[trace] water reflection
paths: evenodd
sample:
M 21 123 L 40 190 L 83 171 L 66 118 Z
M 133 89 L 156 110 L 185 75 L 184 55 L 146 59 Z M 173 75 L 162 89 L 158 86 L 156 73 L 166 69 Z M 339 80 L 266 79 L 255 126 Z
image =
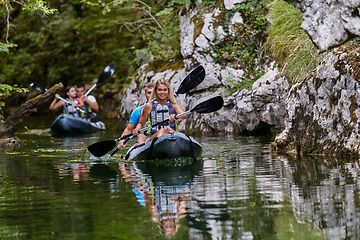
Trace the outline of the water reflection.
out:
M 291 176 L 291 182 L 287 186 L 286 190 L 293 205 L 293 210 L 296 217 L 299 222 L 312 222 L 315 228 L 323 230 L 326 239 L 360 239 L 360 211 L 359 198 L 360 180 L 359 176 L 360 170 L 358 160 L 346 158 L 323 157 L 319 156 L 301 157 L 296 158 L 289 156 L 280 158 L 282 164 L 284 180 Z
M 210 138 L 205 140 L 204 145 L 213 150 L 204 154 L 204 165 L 202 173 L 196 177 L 197 184 L 193 186 L 191 193 L 192 202 L 187 208 L 191 237 L 196 238 L 199 234 L 206 238 L 221 239 L 270 239 L 279 237 L 285 239 L 323 239 L 321 229 L 312 226 L 310 222 L 302 222 L 297 220 L 297 216 L 293 212 L 291 199 L 286 187 L 295 185 L 291 174 L 286 176 L 291 166 L 282 164 L 276 156 L 271 155 L 269 145 L 261 143 L 261 139 L 254 137 L 249 137 L 243 142 L 245 138 L 235 141 L 219 143 Z
M 55 170 L 56 168 L 59 174 L 59 179 L 62 179 L 66 176 L 72 176 L 72 181 L 76 181 L 75 182 L 82 180 L 82 181 L 89 180 L 89 172 L 87 168 L 81 163 L 58 163 L 60 164 L 55 164 Z
M 204 137 L 197 139 L 203 146 L 203 159 L 195 162 L 176 162 L 172 165 L 153 162 L 122 162 L 121 152 L 112 159 L 98 159 L 84 156 L 88 145 L 101 140 L 115 139 L 122 132 L 110 131 L 92 135 L 58 138 L 50 135 L 38 134 L 36 130 L 26 134 L 17 133 L 25 143 L 22 148 L 0 152 L 0 235 L 2 239 L 163 239 L 167 236 L 173 239 L 329 239 L 360 239 L 360 201 L 359 197 L 360 181 L 360 169 L 359 160 L 350 158 L 311 156 L 307 157 L 281 156 L 272 155 L 270 149 L 271 139 L 247 136 Z
M 190 195 L 193 178 L 201 171 L 203 162 L 200 160 L 186 160 L 191 162 L 190 163 L 177 165 L 176 163 L 171 163 L 167 165 L 163 163 L 159 165 L 151 162 L 130 162 L 132 163 L 122 162 L 119 163 L 119 168 L 122 174 L 122 178 L 128 183 L 132 185 L 133 190 L 140 205 L 148 207 L 152 222 L 157 223 L 162 233 L 166 236 L 172 236 L 176 234 L 180 225 L 179 220 L 186 217 L 186 208 L 190 201 Z

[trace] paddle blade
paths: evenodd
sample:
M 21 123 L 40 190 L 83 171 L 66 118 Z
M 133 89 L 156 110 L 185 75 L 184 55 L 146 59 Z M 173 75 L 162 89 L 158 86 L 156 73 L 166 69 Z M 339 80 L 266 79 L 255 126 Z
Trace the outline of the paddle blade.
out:
M 96 157 L 101 157 L 111 151 L 116 145 L 116 141 L 114 140 L 105 140 L 107 141 L 103 141 L 95 143 L 87 147 L 87 148 L 90 152 L 90 153 Z
M 209 113 L 214 112 L 219 110 L 223 107 L 223 103 L 224 103 L 223 99 L 221 96 L 217 96 L 199 104 L 191 110 L 191 112 L 195 111 L 198 113 Z
M 115 70 L 115 68 L 113 64 L 111 64 L 104 68 L 103 72 L 100 75 L 98 79 L 98 82 L 96 83 L 101 83 L 103 82 L 112 75 L 114 74 Z
M 205 69 L 200 65 L 195 69 L 183 80 L 175 94 L 177 95 L 186 93 L 193 89 L 197 86 L 204 80 L 205 76 Z
M 36 79 L 30 84 L 30 88 L 31 87 L 39 91 L 47 91 L 47 89 L 41 82 Z

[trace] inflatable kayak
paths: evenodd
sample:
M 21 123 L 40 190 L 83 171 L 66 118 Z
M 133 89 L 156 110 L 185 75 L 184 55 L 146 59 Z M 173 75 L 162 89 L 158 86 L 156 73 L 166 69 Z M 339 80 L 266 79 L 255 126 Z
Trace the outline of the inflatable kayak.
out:
M 86 133 L 90 133 L 106 129 L 105 125 L 102 121 L 92 122 L 87 120 L 79 117 L 74 117 L 73 115 L 67 114 L 60 114 L 55 120 L 52 124 L 51 127 L 51 132 L 55 134 L 70 134 L 75 133 L 79 134 Z
M 137 146 L 134 145 L 129 149 L 125 158 L 128 160 L 138 160 L 161 159 L 171 159 L 183 157 L 192 157 L 197 158 L 201 156 L 202 152 L 202 147 L 196 140 L 189 136 L 183 133 L 179 132 L 171 132 L 165 134 L 159 138 L 155 139 L 151 142 Z

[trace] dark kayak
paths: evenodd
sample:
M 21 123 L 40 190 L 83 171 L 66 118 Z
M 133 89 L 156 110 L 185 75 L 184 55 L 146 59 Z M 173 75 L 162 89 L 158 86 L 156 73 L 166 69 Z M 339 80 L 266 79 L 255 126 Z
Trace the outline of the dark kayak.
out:
M 70 134 L 74 133 L 77 134 L 90 133 L 102 130 L 105 130 L 106 128 L 104 123 L 100 121 L 94 122 L 89 121 L 85 119 L 77 117 L 75 117 L 69 114 L 60 114 L 55 120 L 52 124 L 51 127 L 51 132 L 55 134 Z
M 125 158 L 128 160 L 138 160 L 161 159 L 173 159 L 183 157 L 192 157 L 197 158 L 201 156 L 202 152 L 202 147 L 196 140 L 189 136 L 183 133 L 179 132 L 170 132 L 172 133 L 167 133 L 149 143 L 138 146 L 133 146 L 129 149 Z

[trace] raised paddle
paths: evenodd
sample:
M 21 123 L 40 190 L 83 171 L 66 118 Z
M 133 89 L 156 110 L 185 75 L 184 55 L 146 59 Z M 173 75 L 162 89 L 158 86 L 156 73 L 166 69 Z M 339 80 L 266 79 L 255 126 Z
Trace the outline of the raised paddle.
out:
M 177 96 L 180 94 L 183 94 L 188 92 L 197 86 L 204 80 L 205 76 L 205 71 L 204 67 L 200 65 L 196 68 L 183 80 L 178 89 L 175 93 L 174 95 Z
M 220 95 L 216 97 L 212 98 L 201 103 L 196 106 L 192 109 L 183 113 L 179 114 L 175 116 L 175 120 L 183 116 L 192 112 L 205 113 L 209 113 L 214 112 L 222 108 L 223 104 L 223 99 Z M 90 152 L 90 153 L 96 157 L 100 157 L 106 154 L 113 149 L 118 141 L 129 138 L 130 137 L 134 135 L 131 132 L 130 134 L 122 136 L 121 138 L 118 138 L 114 140 L 108 140 L 95 143 L 91 145 L 87 148 Z M 167 119 L 165 120 L 139 130 L 139 134 L 141 132 L 145 132 L 149 129 L 156 126 L 161 125 L 170 120 Z M 112 156 L 118 149 L 118 148 L 110 155 Z
M 43 91 L 46 92 L 48 90 L 41 82 L 36 79 L 30 84 L 30 88 L 31 87 L 39 91 Z
M 90 93 L 97 85 L 98 84 L 103 82 L 112 75 L 114 74 L 115 70 L 115 69 L 114 65 L 110 64 L 111 65 L 106 66 L 103 71 L 99 76 L 97 83 L 96 83 L 86 92 L 84 96 L 88 96 Z
M 110 64 L 111 65 L 106 66 L 102 72 L 99 76 L 97 83 L 94 84 L 85 94 L 85 96 L 88 96 L 90 93 L 97 85 L 98 84 L 103 82 L 112 75 L 114 74 L 115 70 L 115 69 L 114 65 Z M 48 90 L 41 82 L 36 79 L 29 85 L 39 91 L 44 91 L 46 92 Z

